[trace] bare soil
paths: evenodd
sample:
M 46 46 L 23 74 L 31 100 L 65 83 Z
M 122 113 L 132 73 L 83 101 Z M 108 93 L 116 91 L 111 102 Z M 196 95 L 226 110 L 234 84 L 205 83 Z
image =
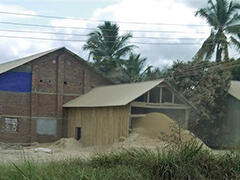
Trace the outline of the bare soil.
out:
M 203 143 L 200 139 L 196 138 L 192 133 L 179 127 L 174 121 L 165 115 L 160 113 L 151 113 L 146 116 L 142 118 L 135 119 L 133 123 L 133 131 L 128 138 L 121 137 L 118 142 L 117 142 L 112 145 L 104 146 L 100 146 L 84 147 L 81 143 L 81 141 L 78 141 L 73 138 L 64 138 L 57 141 L 53 143 L 34 143 L 28 147 L 24 147 L 20 145 L 15 144 L 8 144 L 0 143 L 0 163 L 22 162 L 25 160 L 30 160 L 42 162 L 49 161 L 55 161 L 72 158 L 88 158 L 96 154 L 104 152 L 117 151 L 124 149 L 135 148 L 146 148 L 151 149 L 162 150 L 168 147 L 168 145 L 179 139 L 175 138 L 181 136 L 181 141 L 186 142 L 194 138 L 196 140 L 201 144 Z M 39 152 L 35 152 L 35 149 L 39 147 L 52 149 L 52 153 Z M 204 148 L 210 149 L 205 144 Z

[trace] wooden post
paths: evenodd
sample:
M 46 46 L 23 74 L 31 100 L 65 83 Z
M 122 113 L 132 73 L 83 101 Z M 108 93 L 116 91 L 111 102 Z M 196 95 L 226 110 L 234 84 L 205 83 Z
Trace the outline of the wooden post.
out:
M 162 87 L 160 87 L 160 103 L 162 103 Z
M 185 111 L 185 120 L 184 125 L 185 127 L 184 128 L 188 129 L 189 117 L 190 111 L 191 110 L 187 109 Z
M 170 91 L 172 92 L 172 104 L 176 103 L 175 102 L 175 97 L 174 92 Z
M 150 92 L 148 90 L 147 95 L 147 103 L 149 103 L 150 99 Z

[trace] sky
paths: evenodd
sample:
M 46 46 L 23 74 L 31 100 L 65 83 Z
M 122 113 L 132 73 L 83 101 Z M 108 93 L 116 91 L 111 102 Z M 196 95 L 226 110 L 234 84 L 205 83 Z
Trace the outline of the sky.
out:
M 0 64 L 1 63 L 26 56 L 36 53 L 64 46 L 76 53 L 84 59 L 88 59 L 88 52 L 81 49 L 87 38 L 87 34 L 93 31 L 85 28 L 95 29 L 102 22 L 90 21 L 85 21 L 82 19 L 93 20 L 105 20 L 116 21 L 120 27 L 120 34 L 131 32 L 134 38 L 129 42 L 139 46 L 135 49 L 135 53 L 141 53 L 141 57 L 146 57 L 149 65 L 162 68 L 166 66 L 170 66 L 174 61 L 179 60 L 187 61 L 191 60 L 201 46 L 202 41 L 210 35 L 210 28 L 203 19 L 194 16 L 196 10 L 207 5 L 207 0 L 33 0 L 0 0 L 0 12 L 6 12 L 23 13 L 39 15 L 59 16 L 64 18 L 57 19 L 10 15 L 0 13 Z M 51 26 L 50 28 L 23 26 L 4 24 L 2 22 L 35 24 Z M 81 42 L 77 41 L 73 42 L 48 40 L 37 40 L 22 38 L 8 38 L 10 37 L 30 37 L 46 39 L 50 39 L 81 40 Z M 35 31 L 38 33 L 10 32 L 1 30 Z M 66 33 L 70 35 L 47 34 L 42 32 Z M 121 22 L 140 22 L 146 24 L 128 23 L 118 23 Z M 234 55 L 235 51 L 230 51 L 230 54 Z M 201 26 L 193 26 L 194 23 Z M 57 28 L 63 26 L 67 28 Z M 145 37 L 155 37 L 151 39 Z M 139 42 L 148 44 L 138 44 Z M 183 25 L 175 25 L 177 24 L 185 24 Z M 7 38 L 1 36 L 9 36 Z M 78 19 L 71 19 L 73 17 Z

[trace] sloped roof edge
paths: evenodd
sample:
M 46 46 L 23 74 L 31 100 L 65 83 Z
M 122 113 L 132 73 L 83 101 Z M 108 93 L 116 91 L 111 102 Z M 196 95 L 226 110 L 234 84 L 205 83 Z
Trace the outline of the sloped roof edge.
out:
M 62 48 L 58 48 L 46 51 L 39 53 L 29 56 L 18 59 L 11 61 L 1 64 L 0 65 L 0 74 L 8 71 L 15 68 L 25 64 L 32 61 L 36 59 L 44 56 L 51 53 L 64 48 L 65 47 L 60 47 Z
M 160 80 L 149 81 L 134 83 L 126 84 L 112 85 L 97 87 L 93 89 L 89 92 L 74 99 L 63 105 L 63 107 L 101 107 L 118 106 L 122 106 L 126 105 L 142 95 L 156 86 L 162 83 L 166 83 L 171 89 L 174 93 L 178 95 L 180 99 L 188 105 L 192 107 L 196 110 L 197 109 L 192 103 L 188 101 L 179 93 L 167 82 L 163 79 L 158 79 Z
M 25 64 L 30 62 L 34 60 L 49 54 L 55 52 L 59 50 L 63 50 L 67 52 L 86 65 L 93 71 L 100 75 L 111 83 L 114 84 L 111 80 L 104 75 L 104 74 L 93 67 L 86 61 L 78 55 L 71 51 L 65 47 L 62 47 L 58 48 L 46 51 L 29 56 L 14 60 L 4 63 L 0 64 L 0 74 L 1 74 L 10 70 L 18 67 Z
M 134 83 L 120 84 L 114 85 L 100 86 L 93 89 L 91 91 L 76 98 L 63 105 L 63 107 L 97 107 L 118 106 L 122 106 L 126 105 L 132 101 L 145 93 L 165 80 L 163 79 L 159 79 L 161 80 L 149 81 Z

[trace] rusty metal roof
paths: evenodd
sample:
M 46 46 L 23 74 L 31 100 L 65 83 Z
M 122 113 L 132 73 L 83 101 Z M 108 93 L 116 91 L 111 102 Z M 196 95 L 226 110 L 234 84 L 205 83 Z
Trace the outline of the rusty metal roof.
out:
M 240 81 L 231 81 L 231 85 L 229 89 L 228 93 L 239 100 L 240 100 Z

